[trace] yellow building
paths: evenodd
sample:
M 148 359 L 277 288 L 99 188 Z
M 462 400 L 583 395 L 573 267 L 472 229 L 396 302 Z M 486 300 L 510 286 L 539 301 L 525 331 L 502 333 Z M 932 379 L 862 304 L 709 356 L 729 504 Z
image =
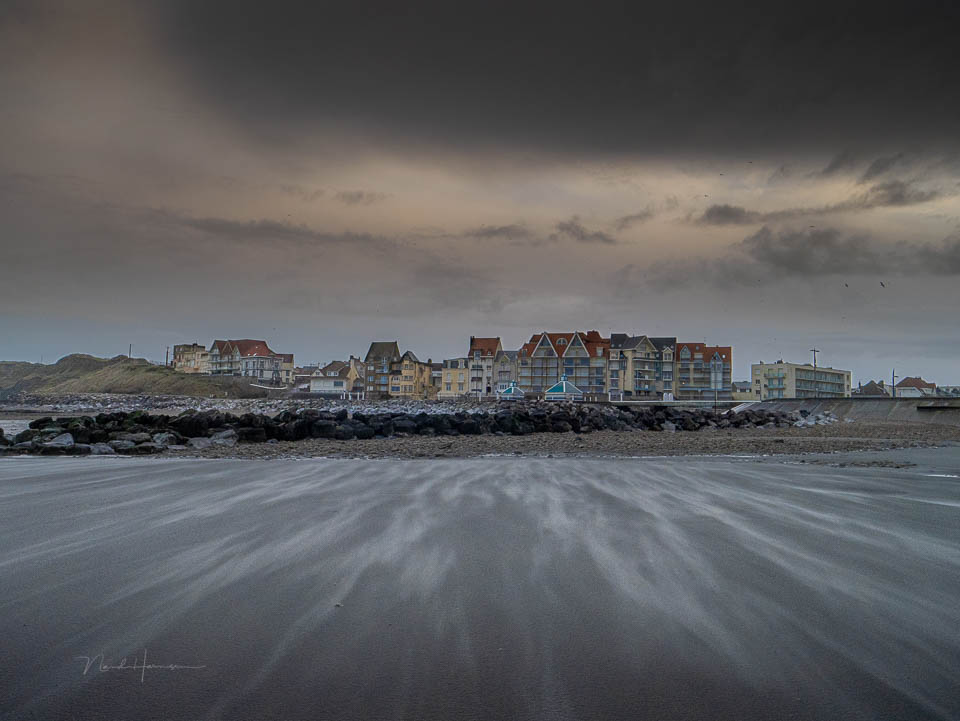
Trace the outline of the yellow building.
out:
M 780 360 L 775 363 L 760 363 L 751 365 L 754 400 L 812 398 L 842 398 L 851 396 L 852 375 L 849 371 L 803 364 L 788 363 Z
M 443 361 L 441 383 L 437 397 L 441 399 L 454 399 L 464 395 L 468 392 L 468 377 L 467 358 L 456 358 Z
M 620 333 L 612 333 L 610 339 L 610 357 L 607 370 L 609 393 L 613 396 L 636 399 L 671 399 L 674 391 L 674 376 L 676 337 L 649 337 L 645 335 L 632 336 Z
M 736 401 L 752 401 L 757 400 L 751 385 L 751 381 L 734 381 L 732 384 L 732 399 Z
M 400 359 L 390 364 L 389 398 L 404 398 L 427 399 L 431 397 L 431 388 L 432 362 L 430 358 L 425 362 L 420 361 L 413 352 L 408 350 L 402 355 Z
M 208 372 L 209 358 L 209 354 L 205 346 L 195 343 L 191 344 L 180 344 L 174 345 L 172 367 L 179 372 L 200 374 Z

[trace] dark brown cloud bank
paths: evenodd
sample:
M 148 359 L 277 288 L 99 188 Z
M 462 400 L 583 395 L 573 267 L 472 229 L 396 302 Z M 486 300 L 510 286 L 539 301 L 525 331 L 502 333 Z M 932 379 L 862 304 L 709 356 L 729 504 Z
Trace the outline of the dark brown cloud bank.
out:
M 74 350 L 111 356 L 133 343 L 143 354 L 159 359 L 166 344 L 225 336 L 262 336 L 306 362 L 361 352 L 372 337 L 397 338 L 426 357 L 460 355 L 467 335 L 501 334 L 514 347 L 534 330 L 580 328 L 679 335 L 735 345 L 736 376 L 746 376 L 750 361 L 805 357 L 813 344 L 824 349 L 825 361 L 869 376 L 888 375 L 892 366 L 945 383 L 960 383 L 955 309 L 960 303 L 960 45 L 954 36 L 960 13 L 954 4 L 684 4 L 251 3 L 240 2 L 13 2 L 0 7 L 0 358 L 50 359 Z

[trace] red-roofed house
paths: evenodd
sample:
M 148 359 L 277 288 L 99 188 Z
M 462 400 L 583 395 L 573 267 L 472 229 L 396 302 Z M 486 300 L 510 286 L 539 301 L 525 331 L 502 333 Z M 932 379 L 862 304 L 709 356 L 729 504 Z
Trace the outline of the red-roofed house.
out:
M 677 343 L 676 347 L 676 368 L 675 397 L 679 400 L 732 400 L 732 346 L 709 346 L 703 343 Z
M 468 392 L 471 394 L 490 395 L 496 391 L 496 377 L 494 371 L 494 362 L 497 355 L 503 348 L 499 337 L 486 338 L 471 336 L 469 350 L 467 356 L 469 366 L 468 385 Z
M 610 339 L 601 337 L 597 330 L 585 332 L 545 333 L 534 334 L 528 342 L 521 347 L 518 356 L 518 385 L 524 392 L 541 393 L 560 381 L 563 375 L 585 393 L 601 394 L 606 392 L 607 363 L 610 347 Z
M 936 384 L 927 382 L 919 377 L 906 377 L 895 385 L 895 395 L 902 398 L 933 396 L 937 395 L 937 388 Z
M 264 340 L 240 339 L 238 340 L 215 340 L 208 351 L 208 366 L 210 375 L 227 375 L 251 377 L 264 382 L 288 384 L 293 381 L 294 365 L 293 354 L 279 354 L 272 351 Z

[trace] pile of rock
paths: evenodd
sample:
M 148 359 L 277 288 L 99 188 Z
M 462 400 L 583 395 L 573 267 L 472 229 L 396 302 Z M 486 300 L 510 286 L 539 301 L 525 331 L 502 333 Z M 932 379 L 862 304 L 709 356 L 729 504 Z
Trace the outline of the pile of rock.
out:
M 202 398 L 170 395 L 80 394 L 61 394 L 55 396 L 19 393 L 0 402 L 0 408 L 7 412 L 26 411 L 50 414 L 76 415 L 147 410 L 175 415 L 184 410 L 229 412 L 238 415 L 249 413 L 273 415 L 285 410 L 297 411 L 307 409 L 335 412 L 346 409 L 349 413 L 447 413 L 488 411 L 497 404 L 493 401 L 465 397 L 454 400 L 385 399 L 381 400 L 346 400 L 301 394 L 290 397 L 247 399 L 217 398 Z
M 801 417 L 793 423 L 794 426 L 800 428 L 827 425 L 839 422 L 839 418 L 829 410 L 815 414 L 811 414 L 809 410 L 804 409 L 797 412 Z M 853 422 L 853 419 L 847 418 L 845 422 Z
M 6 439 L 0 429 L 0 453 L 53 455 L 152 454 L 167 450 L 203 449 L 216 445 L 231 446 L 239 442 L 296 441 L 311 438 L 345 440 L 413 436 L 449 436 L 486 434 L 523 435 L 538 433 L 588 433 L 602 430 L 679 432 L 706 431 L 726 429 L 772 428 L 828 422 L 826 413 L 809 421 L 799 413 L 761 410 L 721 413 L 714 410 L 531 402 L 495 406 L 492 412 L 418 413 L 350 413 L 345 409 L 334 412 L 313 409 L 285 410 L 273 416 L 250 413 L 239 415 L 217 411 L 187 411 L 177 416 L 155 415 L 144 411 L 104 413 L 93 416 L 38 418 L 12 439 Z

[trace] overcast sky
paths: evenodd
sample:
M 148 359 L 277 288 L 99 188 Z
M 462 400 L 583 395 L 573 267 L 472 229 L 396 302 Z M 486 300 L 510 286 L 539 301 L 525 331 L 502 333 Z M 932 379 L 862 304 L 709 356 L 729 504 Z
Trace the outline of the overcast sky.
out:
M 533 332 L 581 329 L 659 335 L 733 346 L 734 378 L 747 378 L 752 361 L 808 361 L 815 345 L 821 364 L 854 370 L 855 380 L 917 374 L 941 384 L 960 384 L 960 141 L 960 12 L 955 4 L 769 3 L 379 3 L 33 1 L 0 4 L 0 358 L 49 362 L 72 351 L 108 356 L 127 352 L 161 361 L 167 344 L 237 337 L 265 338 L 276 351 L 295 353 L 298 364 L 363 354 L 371 340 L 392 340 L 433 360 L 465 354 L 469 335 L 499 335 L 515 349 Z

